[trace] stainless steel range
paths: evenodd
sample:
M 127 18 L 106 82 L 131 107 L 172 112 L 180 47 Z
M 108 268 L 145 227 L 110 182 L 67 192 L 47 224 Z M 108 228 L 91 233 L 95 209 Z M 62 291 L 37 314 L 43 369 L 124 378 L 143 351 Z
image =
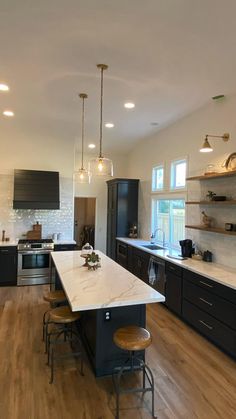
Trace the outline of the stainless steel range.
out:
M 50 279 L 50 254 L 54 249 L 54 244 L 52 239 L 34 239 L 27 239 L 25 240 L 19 240 L 18 245 L 18 264 L 17 285 L 36 285 L 49 283 Z

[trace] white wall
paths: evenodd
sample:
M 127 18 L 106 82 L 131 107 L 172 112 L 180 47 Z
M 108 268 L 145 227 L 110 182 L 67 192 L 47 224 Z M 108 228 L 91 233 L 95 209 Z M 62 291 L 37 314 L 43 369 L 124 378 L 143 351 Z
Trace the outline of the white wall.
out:
M 12 239 L 22 237 L 27 231 L 31 229 L 33 224 L 37 221 L 41 222 L 43 226 L 43 237 L 49 237 L 55 232 L 62 232 L 62 237 L 67 240 L 73 239 L 74 205 L 74 192 L 78 196 L 92 196 L 97 198 L 96 215 L 96 247 L 104 251 L 106 247 L 106 185 L 105 180 L 93 180 L 92 185 L 85 185 L 77 186 L 74 191 L 73 181 L 74 159 L 74 144 L 73 140 L 61 141 L 60 138 L 45 138 L 38 137 L 36 131 L 33 138 L 29 137 L 20 130 L 14 127 L 14 122 L 7 121 L 7 125 L 1 125 L 0 130 L 0 230 L 6 230 L 6 235 Z M 13 194 L 13 169 L 50 170 L 60 172 L 60 191 L 61 209 L 53 211 L 13 210 L 12 206 Z M 120 155 L 112 156 L 114 164 L 114 176 L 125 177 L 127 157 Z M 85 163 L 89 156 L 85 157 Z M 76 160 L 80 163 L 80 157 Z
M 236 103 L 236 95 L 217 102 L 212 101 L 207 105 L 169 127 L 157 133 L 152 137 L 139 143 L 129 155 L 129 163 L 128 176 L 141 179 L 139 207 L 139 217 L 140 233 L 143 238 L 149 239 L 151 231 L 151 179 L 152 167 L 160 163 L 187 156 L 189 164 L 189 175 L 203 174 L 208 163 L 213 163 L 222 171 L 221 163 L 228 155 L 236 150 L 236 121 L 235 117 Z M 213 252 L 215 261 L 229 266 L 236 267 L 235 253 L 236 249 L 236 238 L 218 234 L 186 230 L 186 237 L 192 238 L 204 250 L 208 249 Z M 209 206 L 205 211 L 210 215 L 214 215 L 215 225 L 227 222 L 236 222 L 236 207 L 231 206 L 227 209 L 219 208 L 213 211 Z M 236 198 L 236 178 L 232 177 L 227 180 L 219 181 L 202 186 L 218 193 L 232 195 Z M 221 140 L 209 140 L 214 149 L 213 153 L 200 153 L 199 149 L 206 134 L 221 135 L 225 132 L 229 132 L 231 136 L 230 142 L 226 143 Z M 198 182 L 188 182 L 187 194 L 190 200 L 202 197 L 205 193 Z M 200 218 L 200 207 L 187 208 L 187 221 L 198 225 Z

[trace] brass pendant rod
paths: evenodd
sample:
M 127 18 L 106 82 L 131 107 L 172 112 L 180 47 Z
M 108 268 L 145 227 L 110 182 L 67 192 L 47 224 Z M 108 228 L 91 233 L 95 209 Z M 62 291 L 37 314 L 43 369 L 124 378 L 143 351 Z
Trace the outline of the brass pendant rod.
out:
M 100 129 L 99 150 L 99 158 L 103 158 L 102 151 L 102 147 L 103 129 L 103 73 L 108 67 L 107 65 L 103 64 L 98 64 L 97 67 L 98 68 L 101 70 L 101 87 L 100 104 Z
M 84 167 L 84 130 L 84 123 L 85 115 L 84 117 L 85 111 L 84 100 L 88 97 L 87 94 L 82 93 L 78 95 L 80 96 L 78 97 L 82 98 L 82 110 L 81 127 L 81 132 L 82 140 L 81 138 L 82 148 L 81 164 L 81 168 L 83 171 Z

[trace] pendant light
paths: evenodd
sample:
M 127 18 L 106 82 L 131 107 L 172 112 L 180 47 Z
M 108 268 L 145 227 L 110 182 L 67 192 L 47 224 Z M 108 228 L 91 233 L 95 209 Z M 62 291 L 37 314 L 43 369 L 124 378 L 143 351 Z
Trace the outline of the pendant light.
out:
M 89 162 L 89 169 L 92 175 L 101 176 L 113 176 L 113 165 L 112 160 L 108 159 L 103 156 L 102 147 L 103 122 L 103 76 L 104 70 L 108 69 L 108 66 L 104 64 L 98 64 L 97 67 L 101 72 L 101 87 L 100 108 L 100 147 L 99 156 L 96 158 L 91 159 Z
M 77 183 L 81 183 L 85 184 L 86 183 L 90 183 L 90 175 L 89 171 L 84 168 L 84 113 L 85 115 L 84 106 L 84 102 L 86 98 L 87 100 L 87 94 L 83 93 L 82 93 L 78 95 L 82 100 L 82 112 L 81 131 L 81 143 L 82 147 L 81 154 L 81 168 L 77 171 L 74 172 L 74 181 Z

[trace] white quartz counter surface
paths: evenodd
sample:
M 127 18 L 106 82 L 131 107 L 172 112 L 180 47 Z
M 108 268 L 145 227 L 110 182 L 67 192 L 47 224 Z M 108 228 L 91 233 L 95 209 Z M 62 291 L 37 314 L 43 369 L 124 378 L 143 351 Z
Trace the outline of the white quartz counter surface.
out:
M 196 260 L 190 258 L 183 260 L 172 259 L 166 255 L 171 254 L 174 256 L 178 256 L 178 252 L 167 249 L 151 250 L 144 248 L 143 246 L 151 243 L 144 240 L 138 239 L 134 239 L 118 237 L 116 239 L 135 247 L 152 255 L 157 256 L 191 271 L 199 274 L 231 288 L 236 290 L 236 269 L 230 268 L 229 267 L 212 262 L 212 263 Z
M 15 246 L 19 245 L 18 244 L 18 239 L 17 241 L 15 240 L 11 240 L 9 241 L 3 241 L 5 242 L 0 241 L 0 247 Z
M 80 311 L 94 309 L 109 308 L 113 307 L 135 305 L 159 302 L 165 301 L 164 296 L 159 293 L 132 274 L 101 252 L 97 251 L 101 258 L 101 267 L 94 271 L 82 266 L 84 263 L 84 258 L 81 258 L 80 251 L 65 251 L 52 253 L 52 257 L 66 295 L 71 307 L 72 311 Z

